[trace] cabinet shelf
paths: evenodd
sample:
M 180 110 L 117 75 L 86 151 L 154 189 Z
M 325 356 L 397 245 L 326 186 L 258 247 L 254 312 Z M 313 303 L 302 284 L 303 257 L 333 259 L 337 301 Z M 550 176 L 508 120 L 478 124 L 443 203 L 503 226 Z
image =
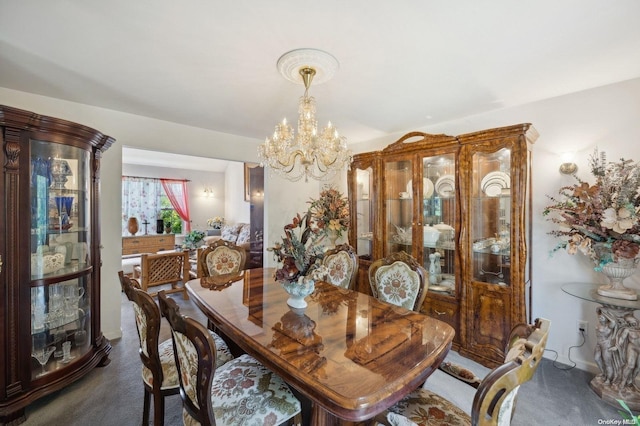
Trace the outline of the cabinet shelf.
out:
M 91 264 L 83 262 L 82 263 L 76 260 L 77 261 L 71 261 L 70 264 L 64 266 L 52 272 L 48 273 L 32 273 L 31 278 L 33 280 L 40 280 L 48 278 L 68 275 L 75 274 L 83 272 L 87 272 L 91 270 Z

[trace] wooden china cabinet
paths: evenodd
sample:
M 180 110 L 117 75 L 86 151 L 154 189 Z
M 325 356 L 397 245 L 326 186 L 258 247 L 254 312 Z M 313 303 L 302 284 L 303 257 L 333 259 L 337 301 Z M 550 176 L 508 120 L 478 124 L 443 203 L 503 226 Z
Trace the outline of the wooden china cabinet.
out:
M 17 424 L 24 421 L 24 408 L 37 399 L 63 388 L 86 374 L 94 367 L 108 364 L 111 346 L 100 330 L 100 229 L 99 225 L 100 159 L 103 152 L 113 144 L 114 139 L 95 130 L 75 123 L 14 108 L 0 105 L 0 156 L 3 169 L 0 196 L 4 207 L 0 210 L 0 253 L 3 263 L 0 273 L 0 337 L 2 349 L 0 359 L 0 424 Z
M 421 311 L 449 323 L 457 332 L 452 346 L 462 354 L 490 367 L 501 365 L 510 330 L 515 324 L 527 321 L 527 304 L 531 289 L 530 235 L 531 213 L 531 146 L 537 138 L 537 131 L 527 123 L 457 136 L 433 135 L 417 132 L 409 133 L 382 150 L 356 155 L 348 178 L 352 224 L 349 237 L 360 259 L 357 290 L 371 294 L 367 272 L 371 261 L 399 251 L 406 251 L 419 260 L 428 272 L 429 289 Z

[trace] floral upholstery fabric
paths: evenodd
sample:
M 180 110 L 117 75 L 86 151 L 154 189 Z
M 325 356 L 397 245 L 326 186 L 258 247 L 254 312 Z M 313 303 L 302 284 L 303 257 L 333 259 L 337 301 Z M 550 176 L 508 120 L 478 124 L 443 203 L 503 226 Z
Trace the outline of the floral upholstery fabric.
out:
M 241 245 L 239 244 L 249 243 L 251 239 L 250 229 L 250 224 L 242 224 L 239 230 L 238 236 L 237 239 L 236 244 Z
M 178 377 L 175 362 L 172 343 L 171 339 L 167 339 L 158 345 L 160 362 L 162 367 L 163 381 L 161 387 L 162 390 L 179 387 Z M 144 381 L 148 386 L 153 387 L 153 376 L 151 370 L 143 365 L 142 368 L 142 377 Z
M 448 426 L 471 425 L 471 417 L 461 409 L 442 397 L 434 393 L 424 389 L 418 389 L 408 395 L 396 404 L 388 409 L 388 411 L 401 415 L 420 426 Z
M 404 417 L 415 424 L 421 426 L 444 426 L 471 425 L 471 417 L 461 409 L 442 397 L 430 391 L 424 389 L 420 389 L 409 394 L 395 405 L 389 408 L 389 412 Z M 511 415 L 519 385 L 509 393 L 500 407 L 498 417 L 498 426 L 509 426 L 511 422 Z M 391 416 L 395 419 L 387 418 L 392 425 L 402 425 L 406 424 L 398 417 Z
M 417 424 L 405 417 L 401 415 L 389 411 L 386 416 L 387 420 L 391 426 L 417 426 Z
M 345 251 L 340 251 L 326 258 L 323 264 L 327 267 L 328 271 L 325 279 L 330 283 L 343 288 L 347 289 L 349 288 L 352 275 L 355 272 L 349 255 Z
M 397 261 L 391 264 L 379 267 L 375 274 L 375 283 L 377 290 L 377 297 L 381 300 L 412 310 L 420 291 L 420 276 L 407 265 L 403 262 Z
M 231 352 L 227 344 L 219 335 L 212 331 L 210 331 L 211 336 L 212 336 L 215 343 L 216 349 L 216 367 L 220 367 L 235 358 L 234 357 Z
M 241 265 L 241 255 L 236 251 L 224 246 L 220 246 L 208 254 L 206 258 L 206 265 L 210 276 L 225 274 L 236 273 L 240 271 Z
M 147 346 L 147 321 L 146 316 L 142 308 L 136 303 L 132 303 L 135 316 L 136 324 L 138 332 L 140 347 L 143 353 L 148 357 Z
M 243 355 L 216 369 L 211 390 L 212 407 L 217 424 L 226 425 L 245 425 L 250 426 L 277 425 L 301 412 L 300 403 L 293 395 L 284 381 L 278 376 L 264 367 L 257 361 L 248 355 Z M 181 355 L 181 365 L 188 365 L 188 374 L 183 373 L 183 383 L 187 395 L 198 405 L 194 398 L 195 394 L 195 382 L 197 363 L 197 355 L 193 346 L 183 335 L 180 339 L 181 346 L 184 350 Z M 183 422 L 185 426 L 195 426 L 200 424 L 183 409 Z
M 515 399 L 519 388 L 519 386 L 517 386 L 506 396 L 499 410 L 498 419 L 498 426 L 509 426 L 511 423 L 512 414 L 515 403 Z
M 223 240 L 235 242 L 237 241 L 238 235 L 240 230 L 238 225 L 236 224 L 230 225 L 232 224 L 227 224 L 222 227 L 221 233 L 221 237 Z
M 158 352 L 163 374 L 163 382 L 160 389 L 167 389 L 179 386 L 179 384 L 173 349 L 172 339 L 168 339 L 158 345 Z M 145 355 L 149 356 L 147 348 L 147 319 L 143 309 L 136 303 L 132 303 L 134 313 L 139 337 L 140 348 Z M 216 345 L 216 365 L 219 366 L 234 358 L 225 341 L 215 333 L 211 332 Z M 151 387 L 153 387 L 153 376 L 152 371 L 142 364 L 142 377 L 144 382 Z
M 179 386 L 179 383 L 173 348 L 172 339 L 168 339 L 158 345 L 159 355 L 163 373 L 163 382 L 161 388 L 164 389 L 173 388 Z M 214 332 L 210 332 L 216 345 L 216 366 L 218 367 L 224 364 L 234 358 L 224 340 Z M 153 376 L 151 371 L 143 365 L 142 373 L 143 379 L 149 386 L 153 386 Z

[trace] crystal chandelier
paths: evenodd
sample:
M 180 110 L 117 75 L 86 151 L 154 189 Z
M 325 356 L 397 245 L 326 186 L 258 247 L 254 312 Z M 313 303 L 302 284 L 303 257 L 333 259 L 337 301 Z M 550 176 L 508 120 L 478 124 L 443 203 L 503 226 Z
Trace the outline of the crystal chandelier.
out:
M 339 170 L 350 167 L 352 160 L 352 152 L 347 149 L 346 138 L 339 135 L 338 131 L 329 121 L 325 128 L 318 132 L 317 123 L 315 116 L 316 109 L 314 97 L 309 96 L 309 88 L 320 64 L 315 66 L 310 65 L 295 66 L 299 60 L 309 65 L 310 59 L 321 59 L 321 62 L 337 65 L 335 58 L 325 52 L 312 49 L 300 49 L 283 55 L 278 62 L 278 67 L 286 78 L 292 79 L 291 71 L 295 68 L 301 77 L 305 87 L 304 95 L 299 99 L 297 135 L 285 119 L 275 126 L 275 130 L 272 136 L 259 146 L 258 153 L 262 166 L 267 165 L 271 170 L 292 181 L 297 181 L 304 177 L 306 183 L 310 177 L 317 180 L 325 180 L 335 176 Z M 328 72 L 323 69 L 323 77 L 327 79 Z

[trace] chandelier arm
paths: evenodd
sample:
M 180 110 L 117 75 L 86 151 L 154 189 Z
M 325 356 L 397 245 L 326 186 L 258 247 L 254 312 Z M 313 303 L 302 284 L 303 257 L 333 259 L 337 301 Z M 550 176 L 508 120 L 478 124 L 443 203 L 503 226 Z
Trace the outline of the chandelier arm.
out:
M 295 167 L 297 163 L 295 158 L 299 157 L 304 158 L 304 155 L 301 150 L 295 150 L 288 155 L 286 162 L 282 162 L 280 158 L 277 159 L 277 163 L 281 166 L 280 169 L 287 170 L 287 173 L 292 172 Z

